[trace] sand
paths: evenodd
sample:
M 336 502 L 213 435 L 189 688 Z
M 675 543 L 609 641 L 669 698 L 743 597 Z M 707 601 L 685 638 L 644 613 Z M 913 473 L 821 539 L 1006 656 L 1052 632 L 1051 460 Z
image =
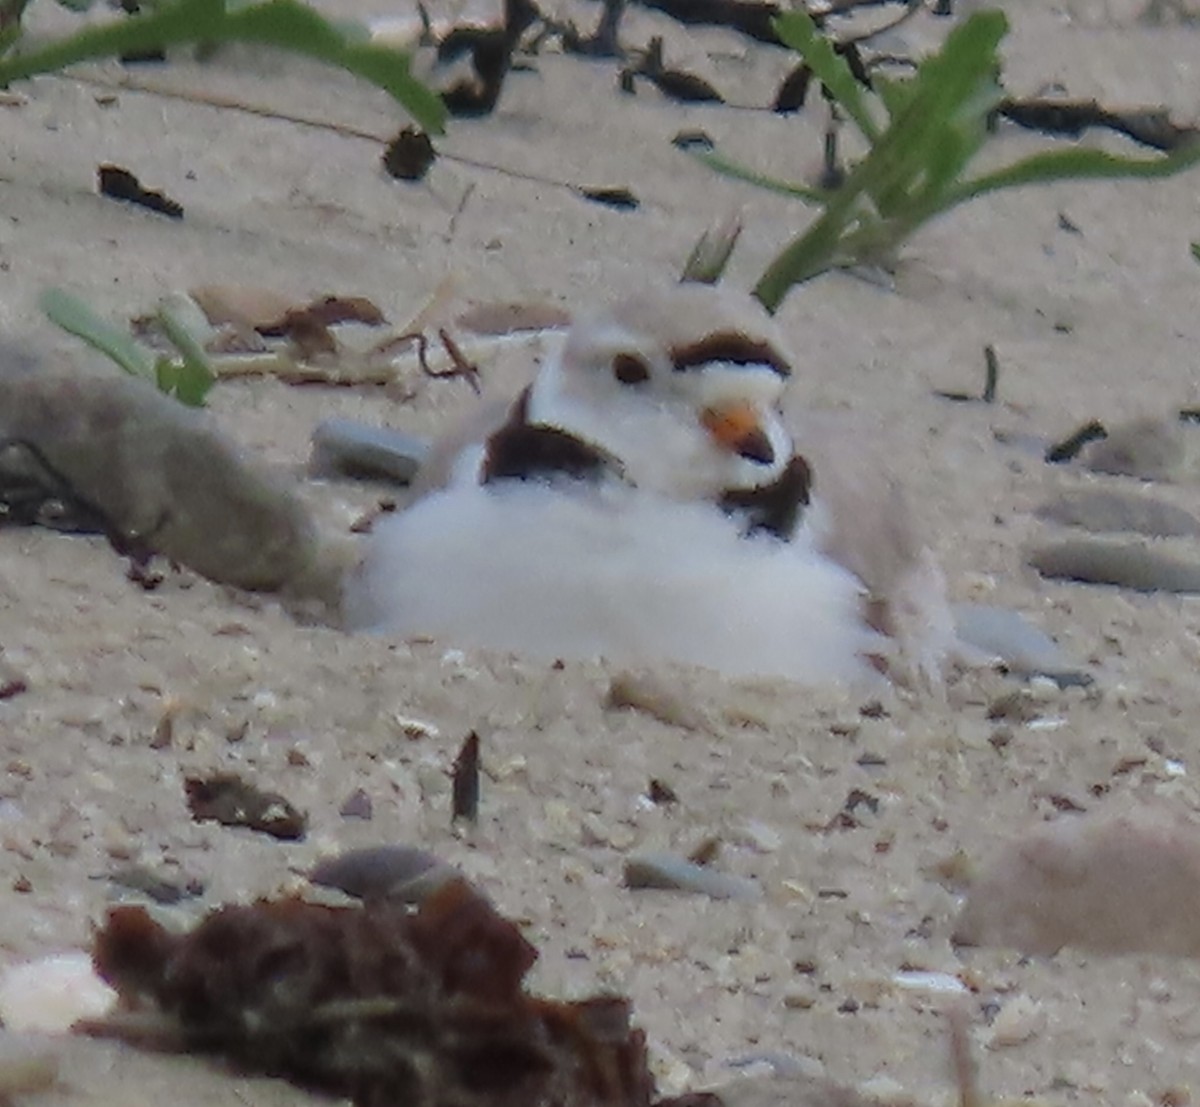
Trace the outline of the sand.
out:
M 155 593 L 141 592 L 103 541 L 14 528 L 0 533 L 0 656 L 29 686 L 0 707 L 0 963 L 83 946 L 116 890 L 106 875 L 132 861 L 206 889 L 175 916 L 297 887 L 313 861 L 337 849 L 390 842 L 420 845 L 465 868 L 542 950 L 533 986 L 566 997 L 612 988 L 631 995 L 665 1092 L 727 1081 L 735 1058 L 780 1052 L 887 1097 L 944 1103 L 951 1092 L 944 998 L 894 984 L 901 968 L 963 973 L 977 990 L 966 1001 L 988 1091 L 1050 1102 L 1157 1103 L 1195 1082 L 1200 1060 L 1200 973 L 1194 965 L 1153 959 L 956 951 L 948 944 L 960 893 L 937 868 L 960 852 L 975 862 L 1027 825 L 1142 795 L 1198 808 L 1199 601 L 1043 582 L 1023 564 L 1024 545 L 1047 532 L 1031 512 L 1054 489 L 1090 479 L 1043 464 L 1029 441 L 1062 437 L 1082 422 L 1200 405 L 1200 271 L 1187 248 L 1200 234 L 1200 174 L 1154 184 L 1063 185 L 987 198 L 933 224 L 908 245 L 892 292 L 841 273 L 816 280 L 788 298 L 780 317 L 802 359 L 792 403 L 850 410 L 868 423 L 922 510 L 956 596 L 1019 608 L 1098 678 L 1090 690 L 1035 687 L 1033 721 L 989 720 L 989 705 L 1014 689 L 995 674 L 972 674 L 950 685 L 947 704 L 891 694 L 875 710 L 838 691 L 733 684 L 711 674 L 665 670 L 655 675 L 696 707 L 703 725 L 693 730 L 603 706 L 613 673 L 602 665 L 550 668 L 437 643 L 402 644 L 298 625 L 275 605 L 172 572 Z M 452 124 L 444 150 L 577 184 L 629 186 L 642 202 L 638 212 L 608 211 L 562 189 L 442 160 L 418 186 L 385 179 L 373 144 L 264 119 L 51 77 L 20 86 L 21 106 L 0 107 L 0 328 L 56 361 L 87 358 L 37 313 L 40 288 L 64 285 L 116 319 L 143 312 L 164 292 L 232 280 L 302 297 L 331 292 L 370 296 L 396 321 L 410 316 L 448 275 L 465 301 L 528 300 L 572 306 L 673 277 L 702 229 L 736 207 L 746 228 L 727 281 L 746 288 L 806 215 L 802 207 L 707 173 L 669 143 L 676 131 L 703 127 L 730 152 L 776 172 L 804 175 L 818 164 L 821 112 L 793 118 L 619 95 L 613 65 L 547 55 L 511 80 L 493 118 Z M 1200 110 L 1200 27 L 1139 22 L 1136 4 L 1011 3 L 1008 85 L 1025 94 L 1054 83 L 1117 105 L 1167 104 L 1186 122 Z M 301 471 L 316 420 L 341 414 L 433 434 L 473 402 L 464 383 L 412 380 L 409 390 L 300 388 L 259 380 L 219 385 L 210 405 L 234 435 L 283 470 Z M 80 1041 L 69 1044 L 62 1083 L 39 1104 L 264 1104 L 306 1101 L 285 1084 L 230 1075 L 215 1063 Z M 187 60 L 137 74 L 173 88 L 211 90 L 389 135 L 402 116 L 381 93 L 303 62 L 231 49 L 203 66 Z M 634 10 L 624 31 L 631 43 L 662 32 L 674 63 L 698 69 L 740 104 L 766 103 L 789 58 L 716 29 L 687 33 L 663 18 Z M 216 768 L 236 770 L 285 795 L 310 814 L 310 835 L 296 844 L 189 820 L 182 777 Z M 721 867 L 763 882 L 763 903 L 717 902 L 620 887 L 621 859 L 634 848 L 689 850 L 710 835 L 722 839 Z M 468 836 L 451 831 L 446 771 L 468 730 L 480 732 L 486 770 L 479 827 Z M 114 160 L 185 204 L 186 218 L 172 222 L 94 195 L 95 166 Z M 323 484 L 309 490 L 326 519 L 346 527 L 380 490 Z M 948 404 L 932 391 L 980 388 L 986 342 L 1001 365 L 997 404 Z M 1006 130 L 988 157 L 1008 158 L 1049 140 Z M 1155 490 L 1183 508 L 1200 509 L 1200 489 L 1186 481 Z M 338 815 L 356 788 L 372 798 L 370 822 Z M 943 25 L 929 19 L 904 29 L 908 46 L 932 41 Z M 652 777 L 669 783 L 680 802 L 656 807 L 645 798 Z M 879 802 L 835 819 L 855 789 Z M 174 717 L 171 743 L 151 742 L 165 713 Z M 492 367 L 492 389 L 522 371 L 511 364 Z

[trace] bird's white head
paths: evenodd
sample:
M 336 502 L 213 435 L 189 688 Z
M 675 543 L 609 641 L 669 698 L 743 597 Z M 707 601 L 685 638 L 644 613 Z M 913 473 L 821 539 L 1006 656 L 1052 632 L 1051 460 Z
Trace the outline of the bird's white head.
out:
M 560 355 L 543 366 L 530 397 L 529 419 L 560 428 L 597 445 L 621 460 L 626 475 L 640 486 L 683 499 L 711 498 L 731 490 L 759 488 L 777 481 L 792 458 L 792 444 L 780 418 L 779 407 L 792 364 L 778 326 L 756 302 L 706 285 L 685 284 L 625 299 L 576 319 Z

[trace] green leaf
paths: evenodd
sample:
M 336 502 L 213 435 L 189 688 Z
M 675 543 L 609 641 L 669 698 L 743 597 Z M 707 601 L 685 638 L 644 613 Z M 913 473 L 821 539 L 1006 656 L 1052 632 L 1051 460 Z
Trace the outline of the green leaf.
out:
M 1200 262 L 1200 241 L 1192 242 L 1190 247 L 1192 255 L 1197 262 Z
M 1058 150 L 1032 155 L 1012 165 L 961 184 L 947 194 L 944 207 L 949 207 L 1000 189 L 1067 179 L 1150 179 L 1172 176 L 1200 163 L 1200 138 L 1178 148 L 1167 155 L 1148 158 L 1128 158 L 1093 149 Z
M 834 99 L 854 121 L 868 141 L 874 142 L 879 136 L 879 128 L 873 119 L 862 87 L 844 58 L 837 54 L 829 40 L 823 35 L 807 12 L 795 10 L 778 15 L 772 23 L 780 42 L 799 52 L 815 76 Z
M 686 151 L 694 158 L 724 176 L 744 181 L 764 189 L 802 200 L 807 203 L 820 205 L 828 201 L 830 195 L 827 191 L 789 182 L 782 181 L 754 171 L 728 158 L 713 150 L 693 150 Z
M 155 380 L 155 363 L 153 357 L 125 331 L 116 327 L 100 317 L 84 302 L 60 289 L 48 288 L 42 294 L 39 302 L 42 310 L 52 322 L 80 339 L 115 362 L 128 373 L 150 380 Z
M 293 51 L 348 71 L 380 87 L 401 103 L 420 126 L 430 133 L 443 133 L 446 111 L 439 97 L 410 75 L 406 54 L 343 33 L 298 0 L 266 0 L 227 8 L 225 0 L 180 0 L 148 12 L 90 27 L 26 53 L 0 59 L 0 87 L 40 73 L 57 71 L 83 61 L 149 51 L 187 43 L 251 42 Z
M 196 338 L 168 307 L 162 305 L 157 312 L 157 319 L 168 338 L 179 351 L 182 358 L 179 362 L 160 360 L 156 367 L 156 375 L 160 389 L 189 406 L 200 407 L 204 405 L 207 395 L 217 381 L 217 376 L 205 350 Z

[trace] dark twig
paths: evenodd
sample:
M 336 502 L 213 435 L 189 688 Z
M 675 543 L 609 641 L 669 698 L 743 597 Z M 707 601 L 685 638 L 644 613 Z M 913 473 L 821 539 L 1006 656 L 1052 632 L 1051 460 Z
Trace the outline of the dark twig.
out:
M 452 819 L 465 819 L 472 823 L 477 822 L 480 793 L 479 764 L 479 753 L 480 741 L 477 733 L 472 730 L 464 741 L 459 753 L 454 762 L 452 773 Z

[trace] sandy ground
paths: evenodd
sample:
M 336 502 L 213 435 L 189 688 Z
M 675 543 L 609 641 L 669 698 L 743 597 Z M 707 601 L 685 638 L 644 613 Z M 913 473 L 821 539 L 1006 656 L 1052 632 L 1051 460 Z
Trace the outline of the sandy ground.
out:
M 968 972 L 979 989 L 968 1005 L 988 1090 L 1046 1102 L 1179 1103 L 1200 1070 L 1200 971 L 1188 962 L 956 951 L 947 942 L 958 901 L 933 867 L 961 850 L 979 860 L 999 841 L 1071 804 L 1097 811 L 1130 795 L 1167 796 L 1198 810 L 1199 602 L 1042 582 L 1023 566 L 1021 549 L 1038 531 L 1029 511 L 1056 485 L 1087 483 L 992 434 L 1058 436 L 1085 420 L 1200 405 L 1200 273 L 1186 245 L 1200 236 L 1200 174 L 1158 184 L 1065 185 L 973 203 L 917 236 L 890 292 L 839 274 L 795 292 L 780 316 L 803 360 L 793 402 L 850 409 L 873 421 L 926 516 L 956 596 L 1017 606 L 1098 676 L 1092 690 L 1036 690 L 1038 723 L 989 722 L 988 705 L 1012 688 L 993 675 L 963 678 L 942 707 L 893 695 L 874 713 L 839 692 L 731 684 L 706 673 L 662 673 L 708 720 L 698 731 L 603 707 L 611 673 L 599 665 L 549 669 L 509 659 L 300 628 L 274 605 L 174 574 L 152 595 L 132 586 L 104 542 L 15 529 L 0 533 L 0 647 L 30 688 L 0 707 L 0 961 L 82 946 L 116 890 L 105 876 L 130 859 L 207 890 L 180 913 L 291 888 L 313 860 L 337 848 L 391 842 L 420 844 L 463 866 L 525 929 L 542 954 L 533 985 L 548 994 L 630 993 L 665 1091 L 730 1080 L 730 1059 L 771 1051 L 809 1059 L 837 1079 L 933 1103 L 950 1096 L 943 1000 L 892 984 L 901 967 Z M 710 221 L 740 205 L 747 228 L 728 280 L 746 287 L 805 215 L 800 207 L 707 174 L 670 145 L 677 130 L 702 127 L 747 161 L 793 175 L 816 166 L 820 119 L 668 104 L 651 89 L 619 96 L 612 65 L 546 55 L 512 79 L 494 118 L 452 125 L 444 150 L 576 183 L 628 185 L 643 202 L 634 214 L 605 210 L 561 189 L 443 161 L 420 186 L 386 180 L 371 143 L 125 91 L 106 104 L 85 83 L 47 78 L 23 86 L 24 104 L 0 109 L 0 327 L 56 359 L 78 351 L 39 317 L 35 298 L 45 284 L 65 285 L 118 318 L 144 311 L 162 292 L 235 279 L 303 297 L 331 291 L 368 295 L 400 320 L 452 274 L 464 298 L 548 300 L 572 307 L 643 282 L 668 281 Z M 1015 92 L 1054 84 L 1117 104 L 1168 104 L 1184 121 L 1200 115 L 1200 26 L 1139 23 L 1135 5 L 1010 3 L 1009 81 Z M 219 386 L 211 405 L 236 435 L 280 466 L 300 470 L 316 420 L 341 413 L 430 434 L 471 401 L 462 384 L 415 381 L 412 396 L 253 382 Z M 207 1061 L 140 1056 L 123 1048 L 75 1042 L 51 1104 L 302 1102 L 286 1085 L 233 1077 Z M 297 61 L 231 52 L 202 67 L 184 60 L 152 79 L 187 89 L 211 89 L 389 134 L 400 116 L 381 94 Z M 286 794 L 312 817 L 309 838 L 293 845 L 188 819 L 182 776 L 232 768 Z M 621 856 L 637 846 L 689 849 L 711 834 L 725 842 L 720 864 L 768 887 L 764 904 L 719 903 L 620 887 Z M 664 32 L 670 58 L 705 73 L 739 103 L 765 103 L 788 63 L 786 54 L 634 12 L 625 30 L 631 43 Z M 487 773 L 477 833 L 451 833 L 445 772 L 469 729 L 482 734 Z M 172 222 L 94 196 L 95 166 L 119 162 L 186 205 L 185 220 Z M 1001 403 L 948 405 L 931 390 L 978 388 L 985 342 L 999 353 Z M 372 496 L 348 487 L 313 488 L 327 515 L 347 523 Z M 826 829 L 855 788 L 879 800 L 851 829 Z M 374 801 L 371 821 L 341 818 L 338 807 L 359 787 Z M 643 799 L 651 777 L 670 783 L 680 803 L 658 808 Z M 1009 157 L 1043 140 L 1005 131 L 994 156 Z M 171 746 L 149 743 L 167 708 L 178 712 Z M 1200 508 L 1195 484 L 1160 489 L 1182 507 Z M 942 25 L 914 22 L 908 44 L 929 41 Z M 994 1019 L 1021 1031 L 1001 1047 Z

